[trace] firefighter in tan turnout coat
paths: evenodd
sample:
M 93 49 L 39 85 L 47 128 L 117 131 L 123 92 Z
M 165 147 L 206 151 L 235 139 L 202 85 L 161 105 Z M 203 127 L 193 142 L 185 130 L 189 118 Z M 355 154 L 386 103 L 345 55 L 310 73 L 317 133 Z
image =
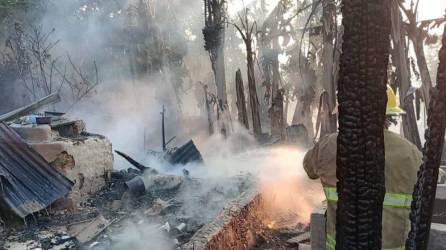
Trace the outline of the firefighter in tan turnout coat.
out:
M 386 192 L 383 207 L 382 230 L 382 249 L 391 250 L 405 249 L 404 245 L 410 228 L 409 215 L 413 189 L 417 179 L 417 172 L 422 162 L 422 154 L 415 145 L 398 135 L 387 130 L 388 124 L 386 124 L 384 131 L 385 157 L 385 182 Z M 326 246 L 328 250 L 335 249 L 336 202 L 338 198 L 336 188 L 337 181 L 336 174 L 336 160 L 337 134 L 331 134 L 320 139 L 318 143 L 307 153 L 304 159 L 304 168 L 308 176 L 312 179 L 320 179 L 325 193 L 327 202 L 326 223 Z M 386 115 L 393 116 L 405 113 L 396 105 L 396 97 L 392 89 L 389 86 L 387 91 L 388 99 Z

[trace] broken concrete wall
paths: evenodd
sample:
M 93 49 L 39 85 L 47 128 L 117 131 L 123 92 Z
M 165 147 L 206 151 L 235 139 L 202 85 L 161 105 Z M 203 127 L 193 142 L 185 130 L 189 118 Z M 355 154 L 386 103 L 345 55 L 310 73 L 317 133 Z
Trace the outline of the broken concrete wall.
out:
M 78 204 L 86 198 L 100 190 L 105 184 L 105 179 L 106 173 L 112 171 L 113 167 L 113 160 L 112 145 L 108 139 L 102 136 L 96 135 L 81 135 L 81 131 L 75 136 L 69 138 L 61 136 L 58 130 L 52 129 L 49 125 L 19 126 L 12 126 L 22 137 L 32 147 L 40 154 L 54 167 L 75 183 L 75 184 L 69 196 L 73 204 Z
M 106 173 L 112 171 L 113 165 L 112 145 L 106 138 L 100 137 L 88 137 L 78 141 L 71 140 L 59 141 L 58 143 L 63 145 L 64 150 L 60 152 L 60 153 L 55 160 L 51 162 L 54 167 L 61 170 L 63 174 L 71 180 L 75 182 L 75 184 L 69 196 L 74 202 L 81 201 L 100 190 L 105 184 L 105 179 Z
M 187 250 L 215 250 L 238 249 L 249 249 L 254 245 L 256 237 L 256 232 L 260 232 L 265 227 L 264 222 L 266 217 L 262 195 L 258 193 L 255 188 L 243 193 L 239 198 L 232 202 L 210 223 L 199 230 L 188 243 L 181 248 Z

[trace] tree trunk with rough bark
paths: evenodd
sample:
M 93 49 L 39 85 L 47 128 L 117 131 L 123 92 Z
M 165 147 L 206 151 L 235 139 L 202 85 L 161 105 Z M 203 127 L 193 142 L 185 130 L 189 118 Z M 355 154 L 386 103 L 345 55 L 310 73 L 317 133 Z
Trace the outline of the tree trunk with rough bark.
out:
M 329 109 L 332 110 L 336 107 L 336 89 L 334 79 L 334 70 L 335 66 L 334 55 L 334 38 L 335 40 L 334 32 L 336 28 L 336 22 L 335 24 L 336 14 L 336 4 L 334 0 L 323 0 L 323 12 L 322 16 L 323 30 L 323 51 L 322 53 L 323 67 L 322 84 L 324 89 L 328 95 L 328 101 Z M 329 129 L 331 133 L 336 132 L 336 116 L 331 113 L 333 112 L 329 112 L 325 114 L 328 115 L 327 119 L 329 122 Z
M 217 50 L 215 61 L 215 78 L 217 89 L 217 96 L 219 100 L 219 105 L 221 110 L 225 110 L 227 106 L 227 95 L 226 86 L 225 73 L 224 52 L 224 31 L 223 29 L 222 34 L 221 43 Z
M 406 111 L 406 115 L 402 116 L 402 124 L 404 137 L 410 141 L 421 150 L 421 142 L 417 124 L 414 106 L 414 95 L 406 96 L 411 86 L 410 66 L 408 58 L 408 49 L 406 45 L 405 33 L 403 30 L 403 19 L 398 4 L 394 1 L 392 1 L 392 7 L 391 11 L 392 17 L 392 30 L 391 35 L 393 43 L 392 56 L 392 61 L 396 68 L 397 81 L 397 85 L 399 88 L 399 97 L 402 108 Z
M 208 124 L 208 129 L 209 135 L 213 135 L 214 131 L 212 119 L 211 113 L 210 102 L 208 96 L 208 87 L 207 85 L 203 85 L 204 94 L 205 98 L 205 105 L 207 114 Z
M 252 122 L 254 134 L 258 138 L 262 133 L 260 118 L 259 104 L 256 87 L 254 72 L 254 65 L 252 45 L 252 41 L 245 41 L 247 52 L 247 58 L 248 80 L 249 96 L 252 118 L 253 122 Z
M 243 81 L 241 71 L 239 68 L 236 73 L 236 92 L 237 100 L 236 102 L 238 110 L 238 119 L 240 123 L 248 129 L 249 129 L 248 114 L 247 115 L 246 101 L 244 91 Z
M 337 187 L 338 195 L 336 225 L 336 249 L 354 249 L 358 250 L 381 249 L 381 229 L 383 202 L 385 193 L 384 172 L 385 159 L 384 150 L 384 133 L 383 129 L 386 109 L 387 70 L 389 58 L 391 21 L 390 0 L 344 0 L 342 8 L 344 32 L 338 88 L 339 114 L 339 131 L 337 149 Z
M 424 101 L 426 107 L 429 107 L 430 99 L 431 99 L 430 94 L 430 90 L 432 87 L 432 80 L 429 71 L 425 55 L 424 48 L 424 39 L 421 37 L 417 36 L 415 37 L 411 37 L 412 42 L 413 42 L 416 59 L 422 83 L 421 89 Z
M 446 123 L 446 25 L 443 36 L 443 46 L 439 53 L 440 62 L 438 70 L 437 81 L 437 85 L 431 92 L 432 99 L 429 105 L 428 120 L 428 129 L 426 132 L 426 143 L 423 151 L 424 155 L 423 159 L 423 163 L 418 174 L 418 178 L 413 195 L 412 207 L 410 216 L 411 224 L 411 228 L 408 239 L 406 242 L 406 249 L 411 250 L 423 250 L 427 249 L 429 238 L 430 227 L 432 218 L 433 205 L 435 200 L 439 170 L 444 143 Z
M 429 27 L 429 22 L 424 23 L 422 22 L 418 22 L 418 4 L 414 5 L 411 5 L 410 9 L 408 9 L 404 6 L 403 1 L 397 1 L 398 5 L 404 12 L 408 20 L 406 24 L 406 31 L 409 38 L 412 41 L 417 61 L 417 65 L 419 70 L 422 83 L 421 90 L 422 96 L 424 100 L 426 108 L 429 107 L 430 97 L 430 90 L 432 87 L 432 80 L 429 72 L 424 50 L 424 42 L 427 36 L 427 31 L 425 30 Z
M 307 57 L 303 56 L 301 51 L 300 55 L 300 59 L 302 69 L 301 72 L 302 76 L 298 78 L 295 85 L 296 105 L 292 121 L 293 125 L 299 124 L 303 124 L 306 128 L 310 137 L 314 139 L 314 129 L 312 117 L 313 109 L 311 108 L 316 94 L 314 88 L 315 83 L 317 79 L 316 73 L 311 67 Z
M 271 134 L 273 137 L 284 138 L 284 133 L 285 129 L 284 122 L 284 103 L 283 90 L 277 90 L 276 92 L 276 96 L 273 98 L 272 103 L 270 110 L 271 124 Z
M 205 44 L 205 48 L 209 53 L 217 89 L 218 106 L 221 111 L 223 111 L 227 105 L 227 98 L 225 76 L 224 50 L 225 34 L 225 0 L 204 0 L 205 22 L 205 27 L 203 30 Z

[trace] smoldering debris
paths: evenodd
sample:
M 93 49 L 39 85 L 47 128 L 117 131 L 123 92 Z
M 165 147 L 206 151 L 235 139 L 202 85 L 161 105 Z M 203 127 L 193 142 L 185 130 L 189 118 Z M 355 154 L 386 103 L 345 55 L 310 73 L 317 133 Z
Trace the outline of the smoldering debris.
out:
M 169 163 L 173 164 L 171 165 L 178 164 L 182 164 L 184 165 L 190 163 L 202 163 L 203 161 L 201 154 L 194 144 L 193 140 L 189 140 L 187 143 L 177 149 L 175 149 L 172 153 L 168 154 L 166 158 L 168 159 Z
M 258 193 L 265 189 L 272 191 L 266 194 L 264 199 L 272 199 L 267 202 L 278 205 L 269 209 L 276 211 L 289 211 L 289 202 L 300 204 L 294 210 L 307 212 L 307 208 L 301 204 L 310 202 L 303 197 L 282 196 L 291 192 L 294 182 L 280 182 L 288 187 L 270 184 L 281 181 L 284 176 L 295 176 L 295 164 L 300 156 L 298 151 L 285 148 L 264 147 L 258 148 L 254 144 L 244 149 L 239 140 L 246 144 L 251 140 L 243 140 L 238 136 L 230 137 L 223 141 L 218 136 L 203 142 L 198 139 L 196 145 L 192 140 L 177 149 L 147 154 L 153 161 L 118 151 L 127 162 L 119 165 L 122 170 L 105 171 L 103 178 L 106 183 L 99 192 L 92 192 L 77 205 L 60 209 L 53 208 L 34 215 L 35 220 L 28 219 L 28 226 L 8 228 L 0 233 L 8 244 L 25 243 L 36 248 L 49 249 L 119 249 L 131 247 L 137 249 L 146 249 L 147 240 L 153 241 L 153 249 L 169 250 L 181 247 L 190 241 L 196 232 L 208 225 L 220 215 L 231 201 L 236 200 L 249 190 Z M 70 122 L 67 135 L 85 134 L 85 124 Z M 291 219 L 286 217 L 287 222 L 305 218 L 294 214 Z M 166 155 L 171 156 L 177 153 L 174 159 L 180 159 L 173 164 Z M 57 129 L 61 129 L 66 123 L 61 122 Z M 52 127 L 57 119 L 48 125 Z M 6 243 L 0 243 L 0 247 L 4 247 Z M 249 135 L 241 134 L 250 139 Z
M 211 178 L 207 179 L 161 174 L 144 173 L 130 168 L 129 170 L 114 171 L 108 175 L 106 186 L 98 193 L 90 198 L 75 211 L 51 212 L 47 215 L 43 214 L 37 215 L 37 221 L 20 229 L 11 229 L 3 234 L 9 243 L 23 242 L 41 249 L 60 249 L 61 245 L 67 249 L 146 249 L 148 243 L 152 248 L 163 250 L 174 249 L 184 244 L 193 236 L 195 232 L 217 215 L 230 200 L 235 199 L 247 188 L 254 188 L 254 178 L 248 174 L 229 178 Z M 128 181 L 138 182 L 144 188 L 135 192 Z M 44 239 L 41 235 L 45 232 L 45 228 L 50 228 L 54 231 Z M 65 241 L 58 240 L 62 235 Z M 21 235 L 18 238 L 10 235 Z

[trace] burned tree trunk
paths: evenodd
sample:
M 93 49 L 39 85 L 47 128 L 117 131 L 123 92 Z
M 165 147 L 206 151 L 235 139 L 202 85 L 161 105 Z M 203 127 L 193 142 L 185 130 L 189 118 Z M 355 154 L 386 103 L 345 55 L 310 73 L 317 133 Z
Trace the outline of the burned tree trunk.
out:
M 208 96 L 208 87 L 207 85 L 203 85 L 204 94 L 205 98 L 205 105 L 207 114 L 208 122 L 208 129 L 209 135 L 213 135 L 214 131 L 212 119 L 211 114 L 210 102 Z
M 225 19 L 225 8 L 226 0 L 204 0 L 205 6 L 204 5 L 205 14 L 205 27 L 203 30 L 205 44 L 205 48 L 209 53 L 217 89 L 218 104 L 219 110 L 224 110 L 227 104 L 227 98 L 225 76 L 224 51 L 224 47 L 225 31 L 224 27 Z
M 336 91 L 334 73 L 335 64 L 334 57 L 334 43 L 335 37 L 334 32 L 336 28 L 336 4 L 334 0 L 322 0 L 323 6 L 323 14 L 322 18 L 323 28 L 323 53 L 322 57 L 323 63 L 323 69 L 322 82 L 324 90 L 328 93 L 328 100 L 329 110 L 333 110 L 336 105 Z M 331 112 L 326 113 L 329 124 L 329 132 L 332 133 L 336 132 L 336 115 L 333 115 Z
M 316 95 L 314 87 L 317 78 L 315 70 L 311 68 L 310 63 L 307 57 L 303 56 L 303 52 L 299 51 L 292 54 L 299 56 L 298 59 L 302 68 L 300 74 L 297 80 L 295 85 L 296 105 L 292 121 L 293 125 L 299 124 L 303 124 L 307 128 L 309 136 L 314 139 L 315 135 L 312 117 L 313 110 L 312 105 Z
M 246 40 L 245 43 L 247 51 L 248 84 L 249 92 L 249 96 L 252 118 L 253 122 L 252 122 L 254 134 L 257 137 L 261 135 L 262 131 L 261 129 L 259 104 L 256 87 L 254 72 L 254 63 L 252 47 L 252 40 Z
M 275 137 L 283 138 L 284 136 L 285 125 L 284 112 L 284 103 L 283 90 L 276 90 L 276 95 L 272 101 L 271 110 L 270 108 L 271 126 L 271 135 Z
M 330 115 L 332 115 L 332 110 L 330 109 L 329 102 L 329 96 L 327 91 L 323 91 L 325 92 L 322 92 L 319 99 L 319 103 L 317 116 L 316 123 L 316 132 L 315 137 L 317 137 L 320 131 L 320 135 L 319 137 L 321 138 L 328 134 L 333 133 L 331 130 L 330 121 Z
M 429 25 L 429 22 L 421 22 L 420 25 L 417 19 L 418 5 L 411 5 L 410 9 L 407 9 L 404 5 L 402 1 L 397 1 L 401 9 L 402 9 L 408 20 L 408 23 L 405 25 L 408 37 L 412 41 L 417 61 L 417 65 L 419 70 L 422 83 L 421 90 L 425 105 L 429 108 L 430 96 L 430 90 L 432 87 L 432 80 L 429 72 L 424 50 L 424 42 L 427 37 L 427 33 L 425 29 L 427 29 Z
M 249 125 L 247 112 L 246 105 L 244 90 L 243 81 L 240 69 L 238 69 L 236 73 L 236 88 L 237 100 L 236 102 L 238 110 L 238 119 L 240 123 L 240 124 L 244 125 L 247 129 L 249 129 Z
M 421 150 L 421 141 L 416 121 L 416 117 L 413 100 L 414 100 L 413 94 L 412 96 L 406 96 L 411 86 L 410 75 L 410 69 L 408 57 L 408 50 L 406 44 L 405 36 L 403 30 L 403 19 L 397 3 L 393 0 L 391 12 L 392 16 L 392 28 L 391 35 L 393 43 L 392 56 L 392 63 L 396 66 L 397 85 L 399 88 L 399 98 L 400 98 L 402 107 L 406 113 L 402 118 L 403 135 Z
M 339 195 L 336 222 L 336 249 L 381 249 L 381 229 L 383 201 L 385 192 L 384 173 L 385 158 L 384 151 L 384 133 L 383 128 L 385 120 L 387 69 L 389 59 L 390 35 L 390 0 L 344 0 L 342 9 L 344 30 L 343 52 L 341 58 L 338 99 L 339 103 L 339 130 L 337 150 L 337 190 Z
M 438 70 L 437 83 L 436 88 L 431 91 L 432 98 L 429 105 L 428 120 L 428 129 L 426 132 L 426 143 L 423 151 L 424 155 L 423 159 L 423 163 L 418 174 L 418 178 L 413 195 L 412 208 L 410 216 L 411 224 L 411 228 L 408 239 L 406 242 L 406 249 L 411 250 L 422 250 L 427 249 L 434 201 L 436 194 L 437 182 L 444 142 L 446 123 L 446 26 L 443 36 L 443 46 L 439 53 L 440 63 Z
M 257 92 L 255 80 L 254 69 L 254 61 L 253 40 L 255 36 L 257 26 L 255 22 L 250 23 L 248 16 L 248 9 L 245 9 L 243 15 L 244 16 L 239 15 L 240 25 L 233 24 L 241 36 L 244 42 L 246 47 L 247 57 L 247 66 L 248 84 L 249 94 L 250 106 L 252 117 L 253 122 L 252 123 L 254 135 L 258 138 L 262 133 L 260 118 L 260 107 Z
M 424 43 L 422 38 L 418 37 L 412 37 L 411 39 L 413 43 L 418 66 L 421 79 L 422 83 L 421 89 L 424 101 L 426 107 L 429 107 L 430 99 L 431 99 L 430 94 L 430 90 L 432 87 L 432 80 L 429 72 L 427 63 L 424 50 Z

